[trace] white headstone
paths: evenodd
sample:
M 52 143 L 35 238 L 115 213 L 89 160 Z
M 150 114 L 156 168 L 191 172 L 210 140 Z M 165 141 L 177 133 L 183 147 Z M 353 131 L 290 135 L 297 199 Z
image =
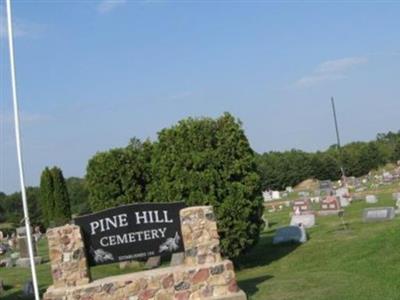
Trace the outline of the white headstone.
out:
M 316 196 L 317 197 L 310 197 L 310 201 L 313 203 L 319 203 L 320 201 L 320 197 Z
M 281 199 L 280 192 L 278 191 L 272 191 L 272 198 L 273 200 L 277 200 Z
M 372 204 L 377 203 L 378 201 L 377 197 L 374 195 L 366 195 L 366 202 Z
M 293 192 L 293 188 L 291 186 L 287 186 L 289 187 L 286 187 L 286 192 L 291 193 Z
M 263 195 L 264 202 L 272 201 L 272 196 L 270 192 L 271 191 L 265 191 L 264 190 Z
M 303 215 L 293 215 L 290 222 L 290 225 L 294 226 L 296 225 L 303 224 L 305 228 L 310 228 L 314 226 L 315 224 L 315 215 L 313 214 L 305 214 Z
M 341 207 L 346 207 L 350 205 L 349 198 L 345 197 L 339 197 L 339 199 Z
M 393 198 L 393 200 L 397 201 L 400 200 L 400 192 L 397 192 L 392 194 Z

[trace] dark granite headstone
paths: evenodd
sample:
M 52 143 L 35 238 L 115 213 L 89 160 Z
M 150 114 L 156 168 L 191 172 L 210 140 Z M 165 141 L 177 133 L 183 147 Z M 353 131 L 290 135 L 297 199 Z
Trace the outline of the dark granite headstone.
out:
M 288 226 L 286 227 L 278 228 L 273 239 L 273 244 L 287 243 L 290 242 L 300 243 L 305 242 L 305 234 L 299 226 Z
M 23 295 L 26 296 L 30 296 L 34 295 L 34 291 L 33 284 L 31 280 L 27 281 L 24 285 L 23 290 Z
M 20 255 L 20 258 L 29 258 L 28 241 L 26 236 L 22 237 L 18 237 L 17 240 L 18 247 Z M 33 247 L 34 256 L 36 256 L 36 246 L 33 240 Z

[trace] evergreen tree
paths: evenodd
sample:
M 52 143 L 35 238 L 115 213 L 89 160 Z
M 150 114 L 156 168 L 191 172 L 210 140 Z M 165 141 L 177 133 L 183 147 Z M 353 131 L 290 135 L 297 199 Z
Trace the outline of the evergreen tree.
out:
M 54 166 L 50 171 L 52 176 L 53 184 L 53 199 L 54 203 L 53 214 L 53 220 L 55 225 L 63 225 L 68 222 L 71 218 L 71 214 L 70 203 L 68 192 L 64 177 L 60 168 Z
M 42 212 L 42 221 L 45 226 L 48 227 L 50 222 L 53 218 L 54 205 L 53 188 L 53 181 L 52 174 L 47 166 L 43 171 L 41 175 L 40 186 L 40 205 Z

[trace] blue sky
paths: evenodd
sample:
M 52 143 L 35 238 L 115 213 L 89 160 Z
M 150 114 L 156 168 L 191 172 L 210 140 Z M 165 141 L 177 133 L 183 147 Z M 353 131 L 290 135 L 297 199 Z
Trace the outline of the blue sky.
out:
M 329 98 L 335 96 L 343 142 L 373 139 L 378 132 L 399 131 L 400 93 L 400 5 L 396 3 L 353 2 L 349 3 L 237 1 L 14 1 L 15 40 L 18 88 L 22 118 L 22 130 L 27 184 L 38 185 L 41 170 L 46 166 L 59 165 L 67 176 L 84 176 L 88 159 L 98 151 L 126 145 L 132 136 L 154 139 L 159 130 L 189 116 L 217 116 L 227 110 L 241 119 L 252 147 L 259 152 L 297 148 L 310 151 L 326 148 L 335 142 Z M 0 57 L 0 190 L 11 192 L 19 188 L 12 124 L 8 56 L 4 23 L 4 6 L 1 6 Z

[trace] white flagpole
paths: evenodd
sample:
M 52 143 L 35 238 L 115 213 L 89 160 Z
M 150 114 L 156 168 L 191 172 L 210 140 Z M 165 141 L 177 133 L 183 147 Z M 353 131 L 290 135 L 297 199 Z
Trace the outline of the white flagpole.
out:
M 10 0 L 6 0 L 7 19 L 9 51 L 10 59 L 11 77 L 12 91 L 15 127 L 15 131 L 19 172 L 21 191 L 23 206 L 24 218 L 27 236 L 28 247 L 34 292 L 35 296 L 35 300 L 40 300 L 36 271 L 33 248 L 32 239 L 32 235 L 30 223 L 29 216 L 26 193 L 25 187 L 24 172 L 21 145 L 19 117 L 19 111 L 17 98 L 16 85 L 15 65 L 14 58 L 13 33 L 12 27 L 12 23 L 11 6 Z

